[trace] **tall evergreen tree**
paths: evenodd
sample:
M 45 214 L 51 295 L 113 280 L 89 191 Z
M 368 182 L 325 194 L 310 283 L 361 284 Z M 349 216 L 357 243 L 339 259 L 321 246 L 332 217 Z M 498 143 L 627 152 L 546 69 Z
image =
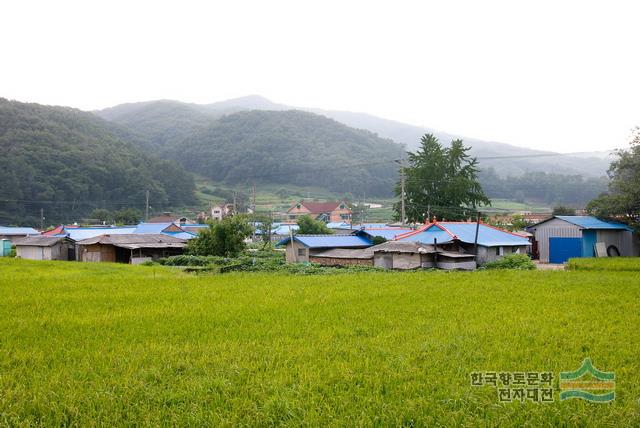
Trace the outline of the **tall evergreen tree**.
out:
M 422 222 L 429 216 L 435 216 L 449 220 L 463 219 L 473 214 L 473 208 L 491 204 L 477 179 L 477 160 L 468 154 L 469 148 L 464 146 L 462 140 L 453 140 L 450 147 L 443 147 L 432 134 L 427 134 L 422 137 L 420 148 L 414 153 L 408 152 L 408 165 L 403 166 L 405 176 L 406 214 L 408 221 Z M 398 182 L 395 189 L 396 195 L 401 197 L 401 183 Z M 394 205 L 396 212 L 400 213 L 400 201 Z

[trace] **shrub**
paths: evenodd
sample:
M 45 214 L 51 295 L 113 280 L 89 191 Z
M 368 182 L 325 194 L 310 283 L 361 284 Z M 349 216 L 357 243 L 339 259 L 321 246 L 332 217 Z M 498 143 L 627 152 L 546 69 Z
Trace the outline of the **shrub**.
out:
M 482 269 L 505 269 L 528 270 L 532 270 L 536 269 L 535 265 L 527 255 L 523 254 L 512 254 L 502 257 L 501 259 L 491 262 L 487 263 L 482 266 Z

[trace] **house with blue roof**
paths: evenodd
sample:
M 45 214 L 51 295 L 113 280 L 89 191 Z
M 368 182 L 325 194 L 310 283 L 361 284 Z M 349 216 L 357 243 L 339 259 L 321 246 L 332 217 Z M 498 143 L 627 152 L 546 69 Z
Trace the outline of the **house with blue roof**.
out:
M 591 216 L 555 216 L 536 224 L 528 227 L 527 230 L 534 235 L 533 249 L 534 257 L 539 258 L 541 262 L 556 263 L 565 263 L 569 258 L 578 257 L 611 256 L 638 256 L 640 246 L 632 228 L 625 224 L 604 220 Z M 602 249 L 596 255 L 596 248 Z
M 8 240 L 12 242 L 30 236 L 36 236 L 40 234 L 40 232 L 30 227 L 10 227 L 0 226 L 0 239 L 4 240 Z
M 527 254 L 531 246 L 528 238 L 484 223 L 466 222 L 435 222 L 426 224 L 417 230 L 396 236 L 394 240 L 405 241 L 411 241 L 435 246 L 450 252 L 456 252 L 464 254 L 472 254 L 476 253 L 474 246 L 477 228 L 478 232 L 476 261 L 478 265 L 496 260 L 510 254 Z
M 286 252 L 286 259 L 288 263 L 299 262 L 309 262 L 309 256 L 330 249 L 360 249 L 372 246 L 371 240 L 363 236 L 351 235 L 341 235 L 296 235 L 292 238 L 288 237 L 278 242 L 278 246 L 285 246 Z

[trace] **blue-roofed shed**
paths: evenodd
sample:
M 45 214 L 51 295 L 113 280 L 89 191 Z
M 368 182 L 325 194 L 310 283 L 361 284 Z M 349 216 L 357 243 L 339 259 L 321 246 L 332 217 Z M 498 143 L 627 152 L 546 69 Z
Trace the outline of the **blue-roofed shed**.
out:
M 322 251 L 333 248 L 354 249 L 371 247 L 372 243 L 368 238 L 362 236 L 350 235 L 299 235 L 292 238 L 286 238 L 278 242 L 278 245 L 284 245 L 286 249 L 286 258 L 288 262 L 309 262 L 309 255 Z
M 631 228 L 624 224 L 605 220 L 590 216 L 554 216 L 554 217 L 526 228 L 534 237 L 534 255 L 544 262 L 557 263 L 563 263 L 573 257 L 613 256 L 638 256 L 640 249 L 638 239 Z M 596 253 L 596 248 L 601 249 L 602 253 Z

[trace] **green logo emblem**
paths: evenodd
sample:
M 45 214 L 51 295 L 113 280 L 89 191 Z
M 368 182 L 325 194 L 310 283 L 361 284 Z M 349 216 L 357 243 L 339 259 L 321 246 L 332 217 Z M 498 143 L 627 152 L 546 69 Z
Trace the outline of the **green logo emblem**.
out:
M 586 358 L 583 362 L 581 367 L 575 371 L 571 372 L 561 372 L 559 385 L 560 389 L 560 400 L 565 400 L 573 398 L 580 398 L 589 401 L 602 403 L 611 401 L 615 399 L 615 372 L 604 372 L 597 369 L 593 366 L 590 359 Z

